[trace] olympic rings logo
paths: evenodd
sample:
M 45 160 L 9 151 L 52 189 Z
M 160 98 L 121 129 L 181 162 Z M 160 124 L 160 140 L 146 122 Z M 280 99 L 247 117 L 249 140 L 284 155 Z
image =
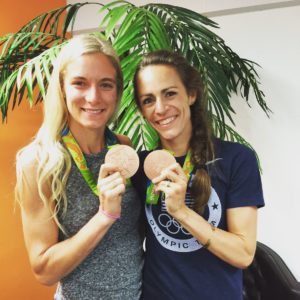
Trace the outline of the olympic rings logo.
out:
M 158 215 L 158 220 L 159 224 L 167 230 L 170 234 L 174 234 L 174 235 L 180 232 L 180 230 L 183 234 L 188 235 L 190 236 L 191 234 L 184 229 L 176 220 L 165 213 Z

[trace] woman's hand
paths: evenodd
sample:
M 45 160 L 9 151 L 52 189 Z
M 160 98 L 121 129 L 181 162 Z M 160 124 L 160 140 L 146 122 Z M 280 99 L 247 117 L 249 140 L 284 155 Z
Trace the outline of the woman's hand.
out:
M 180 165 L 176 163 L 163 170 L 160 175 L 153 179 L 152 181 L 155 185 L 155 190 L 156 192 L 160 191 L 165 193 L 165 200 L 166 208 L 169 214 L 175 217 L 176 213 L 177 213 L 186 206 L 185 202 L 185 198 L 187 186 L 188 179 Z
M 99 174 L 97 188 L 98 186 L 100 204 L 100 208 L 108 214 L 116 216 L 119 216 L 121 212 L 121 204 L 122 196 L 125 191 L 125 185 L 126 181 L 121 175 L 120 170 L 115 166 L 111 164 L 107 163 L 101 166 Z

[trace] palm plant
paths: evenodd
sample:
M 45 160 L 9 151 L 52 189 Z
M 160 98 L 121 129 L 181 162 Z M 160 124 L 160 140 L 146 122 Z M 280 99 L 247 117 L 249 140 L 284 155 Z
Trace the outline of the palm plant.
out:
M 223 39 L 209 29 L 219 27 L 215 22 L 197 13 L 184 8 L 165 4 L 149 4 L 138 7 L 126 1 L 115 1 L 105 5 L 92 2 L 78 3 L 53 10 L 40 15 L 21 28 L 17 33 L 4 36 L 0 40 L 0 46 L 2 50 L 0 57 L 0 104 L 3 122 L 6 122 L 10 100 L 12 109 L 19 105 L 26 95 L 31 105 L 43 100 L 54 60 L 65 41 L 72 35 L 74 23 L 80 8 L 87 5 L 99 5 L 99 26 L 104 29 L 97 33 L 104 35 L 113 45 L 121 59 L 121 64 L 124 76 L 124 92 L 116 119 L 111 125 L 113 130 L 131 136 L 134 145 L 138 150 L 142 148 L 152 149 L 157 141 L 156 133 L 144 120 L 138 111 L 133 98 L 132 78 L 137 64 L 140 60 L 142 54 L 158 49 L 170 49 L 181 53 L 200 71 L 203 77 L 207 102 L 207 109 L 212 119 L 214 134 L 221 138 L 240 142 L 251 147 L 246 140 L 234 130 L 233 110 L 230 99 L 232 93 L 240 93 L 242 99 L 248 103 L 250 91 L 254 92 L 255 98 L 262 109 L 268 117 L 270 111 L 264 99 L 264 95 L 259 86 L 259 78 L 256 70 L 257 64 L 249 60 L 240 58 L 231 48 L 226 45 Z M 38 91 L 34 98 L 34 89 Z M 226 119 L 231 123 L 226 125 Z

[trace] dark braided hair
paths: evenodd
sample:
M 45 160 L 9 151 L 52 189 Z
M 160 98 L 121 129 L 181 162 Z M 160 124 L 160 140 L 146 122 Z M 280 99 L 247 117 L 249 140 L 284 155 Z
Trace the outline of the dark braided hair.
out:
M 210 178 L 207 172 L 206 163 L 214 159 L 214 151 L 212 139 L 211 128 L 206 112 L 206 102 L 204 98 L 202 79 L 198 71 L 188 63 L 184 57 L 176 53 L 165 50 L 158 50 L 144 55 L 141 61 L 138 65 L 134 77 L 134 90 L 135 100 L 139 108 L 140 105 L 137 93 L 137 80 L 140 71 L 148 66 L 155 65 L 166 65 L 171 67 L 177 72 L 186 90 L 188 95 L 196 93 L 196 100 L 190 107 L 191 111 L 192 135 L 189 144 L 192 156 L 192 162 L 196 170 L 191 189 L 191 195 L 194 199 L 195 203 L 193 208 L 197 213 L 202 214 L 207 203 L 211 192 L 211 185 Z

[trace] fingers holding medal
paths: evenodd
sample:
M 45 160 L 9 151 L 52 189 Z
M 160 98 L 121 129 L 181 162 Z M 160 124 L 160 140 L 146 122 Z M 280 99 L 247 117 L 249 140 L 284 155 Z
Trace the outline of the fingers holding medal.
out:
M 126 187 L 126 180 L 135 174 L 139 166 L 139 158 L 135 150 L 129 146 L 125 145 L 115 145 L 109 149 L 105 157 L 104 163 L 100 169 L 97 188 L 98 187 L 99 192 L 101 205 L 102 209 L 110 214 L 115 215 L 120 214 L 121 210 L 121 204 L 122 196 L 125 191 Z
M 152 180 L 152 189 L 154 193 L 163 192 L 165 195 L 164 199 L 165 201 L 166 207 L 169 213 L 177 211 L 185 202 L 185 196 L 187 184 L 187 177 L 184 172 L 180 165 L 176 161 L 176 160 L 172 154 L 165 150 L 155 150 L 148 155 L 145 160 L 144 165 L 144 171 L 148 178 Z M 156 203 L 152 203 L 155 196 L 149 192 L 147 195 L 150 198 L 151 202 L 148 201 L 149 204 L 156 204 L 158 200 L 158 195 L 156 198 Z

